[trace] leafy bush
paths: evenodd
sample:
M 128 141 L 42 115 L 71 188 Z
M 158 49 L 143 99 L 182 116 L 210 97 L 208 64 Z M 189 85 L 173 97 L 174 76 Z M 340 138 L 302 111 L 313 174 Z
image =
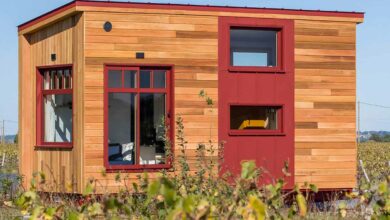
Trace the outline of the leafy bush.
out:
M 177 121 L 177 138 L 181 153 L 175 160 L 177 169 L 174 176 L 167 172 L 162 172 L 157 179 L 150 180 L 146 173 L 139 177 L 138 183 L 133 183 L 132 189 L 120 188 L 118 194 L 94 195 L 96 180 L 91 180 L 86 187 L 84 195 L 78 199 L 71 200 L 52 197 L 44 199 L 38 190 L 43 190 L 46 184 L 45 175 L 41 173 L 35 177 L 30 190 L 22 193 L 13 203 L 21 209 L 22 213 L 31 215 L 31 219 L 43 218 L 50 219 L 54 218 L 65 219 L 86 219 L 100 217 L 111 219 L 200 219 L 214 218 L 231 219 L 241 218 L 248 219 L 262 219 L 269 218 L 278 219 L 296 216 L 305 216 L 307 212 L 307 204 L 306 199 L 297 188 L 287 194 L 283 194 L 284 179 L 275 180 L 275 183 L 263 186 L 259 186 L 260 173 L 253 160 L 242 163 L 242 171 L 240 177 L 235 178 L 228 174 L 223 178 L 218 178 L 218 164 L 214 160 L 204 156 L 207 151 L 213 154 L 214 148 L 213 143 L 199 144 L 197 151 L 197 164 L 198 172 L 191 176 L 185 150 L 187 142 L 185 142 L 183 120 L 179 117 Z M 285 206 L 285 198 L 292 195 L 296 196 L 290 208 Z M 116 178 L 117 182 L 127 182 L 126 177 L 118 173 Z M 166 149 L 170 150 L 170 141 L 166 140 Z

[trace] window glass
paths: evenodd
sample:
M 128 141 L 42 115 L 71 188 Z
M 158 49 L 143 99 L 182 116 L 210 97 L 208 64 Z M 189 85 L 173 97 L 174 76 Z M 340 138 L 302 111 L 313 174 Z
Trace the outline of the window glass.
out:
M 64 70 L 64 88 L 66 89 L 70 89 L 72 88 L 72 84 L 71 71 L 69 70 Z
M 48 70 L 44 71 L 43 77 L 44 79 L 44 89 L 47 90 L 48 90 L 52 88 L 51 83 L 50 71 L 46 71 Z
M 45 95 L 44 98 L 44 142 L 71 142 L 72 140 L 72 94 L 52 94 L 50 95 Z
M 120 70 L 110 70 L 108 73 L 108 87 L 111 88 L 121 88 L 122 86 L 122 71 Z
M 269 67 L 273 67 L 277 65 L 277 32 L 279 32 L 275 30 L 253 29 L 248 29 L 234 28 L 230 30 L 230 58 L 231 56 L 230 64 L 233 66 L 246 66 Z
M 50 79 L 51 77 L 50 82 L 50 89 L 56 89 L 56 70 L 52 70 L 50 73 Z
M 163 122 L 165 115 L 165 94 L 152 93 L 148 94 L 141 94 L 140 97 L 140 164 L 165 164 L 165 154 L 164 141 L 165 127 Z
M 128 70 L 124 71 L 124 87 L 129 88 L 134 88 L 138 87 L 136 85 L 136 75 L 137 71 L 133 70 Z
M 109 163 L 113 165 L 135 164 L 136 134 L 136 95 L 132 93 L 109 93 L 108 108 L 108 149 Z
M 121 169 L 124 167 L 115 167 L 115 165 L 127 165 L 130 169 L 132 164 L 135 169 L 139 169 L 138 165 L 161 165 L 166 164 L 165 137 L 165 120 L 167 104 L 168 87 L 166 78 L 167 70 L 160 69 L 156 70 L 149 67 L 136 67 L 140 70 L 131 70 L 132 67 L 123 67 L 123 69 L 130 68 L 127 70 L 117 72 L 109 70 L 106 74 L 113 74 L 112 81 L 119 85 L 123 85 L 121 88 L 109 87 L 105 90 L 108 98 L 107 104 L 105 107 L 108 113 L 107 116 L 108 123 L 106 128 L 108 133 L 106 141 L 106 147 L 108 147 L 108 154 L 106 159 L 113 169 Z M 106 75 L 105 79 L 110 80 L 110 78 Z M 127 88 L 138 88 L 133 90 Z M 122 77 L 116 76 L 116 74 Z
M 57 89 L 62 89 L 64 88 L 63 85 L 64 80 L 63 76 L 63 72 L 62 70 L 58 70 L 57 73 Z
M 140 88 L 150 88 L 151 82 L 151 71 L 147 70 L 141 70 L 140 73 Z
M 230 113 L 230 128 L 234 130 L 247 130 L 251 129 L 266 130 L 275 130 L 279 129 L 278 126 L 278 112 L 281 108 L 280 107 L 260 106 L 231 106 Z
M 155 70 L 153 73 L 154 77 L 153 82 L 154 83 L 153 87 L 156 88 L 165 88 L 166 86 L 166 71 L 164 70 Z

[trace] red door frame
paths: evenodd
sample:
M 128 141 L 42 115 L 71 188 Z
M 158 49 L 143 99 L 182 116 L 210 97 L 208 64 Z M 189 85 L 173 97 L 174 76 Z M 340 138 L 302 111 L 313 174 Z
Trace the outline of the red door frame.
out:
M 108 145 L 107 147 L 108 139 L 108 93 L 111 92 L 138 93 L 136 94 L 147 93 L 162 93 L 166 94 L 166 118 L 169 118 L 166 122 L 169 128 L 169 135 L 171 147 L 171 155 L 174 151 L 174 100 L 174 65 L 146 64 L 105 64 L 104 67 L 104 135 L 104 166 L 108 172 L 115 172 L 120 171 L 129 172 L 158 171 L 162 169 L 170 169 L 172 166 L 172 157 L 167 158 L 167 164 L 143 165 L 139 164 L 139 158 L 135 154 L 135 165 L 110 165 L 108 159 Z M 137 88 L 123 88 L 124 78 L 123 80 L 124 74 L 122 74 L 122 88 L 108 88 L 108 70 L 137 70 L 137 74 L 136 78 Z M 166 84 L 166 88 L 140 88 L 140 69 L 145 70 L 167 70 Z M 136 134 L 136 151 L 140 153 L 139 137 L 140 139 L 140 122 L 139 124 L 140 116 L 140 112 L 139 109 L 136 113 L 136 127 L 137 125 Z M 138 104 L 140 101 L 140 97 L 138 94 L 136 97 Z M 151 86 L 153 82 L 151 78 Z M 151 77 L 154 75 L 151 72 Z
M 230 17 L 219 17 L 219 46 L 218 55 L 219 59 L 218 88 L 218 96 L 219 104 L 218 108 L 219 122 L 219 129 L 218 131 L 219 141 L 226 143 L 224 150 L 225 154 L 224 163 L 222 167 L 223 172 L 230 171 L 234 174 L 238 174 L 239 162 L 243 159 L 237 154 L 242 152 L 242 155 L 255 158 L 257 164 L 262 164 L 261 158 L 272 158 L 264 163 L 271 164 L 270 175 L 273 179 L 283 177 L 282 169 L 285 162 L 289 162 L 289 170 L 291 176 L 285 177 L 286 183 L 285 188 L 292 188 L 294 185 L 294 142 L 295 136 L 294 131 L 295 127 L 294 110 L 294 21 L 285 19 L 272 19 L 252 18 Z M 234 67 L 230 65 L 230 27 L 239 28 L 254 28 L 279 30 L 278 37 L 278 63 L 276 67 Z M 233 102 L 236 105 L 258 105 L 282 106 L 282 132 L 249 131 L 240 131 L 231 133 L 230 127 L 230 116 L 229 109 Z M 265 180 L 260 183 L 267 183 L 268 180 Z

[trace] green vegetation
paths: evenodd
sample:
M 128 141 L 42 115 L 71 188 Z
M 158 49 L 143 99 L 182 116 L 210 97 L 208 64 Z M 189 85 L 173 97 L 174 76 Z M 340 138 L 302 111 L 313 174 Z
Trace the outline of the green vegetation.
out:
M 0 173 L 17 173 L 18 167 L 18 146 L 15 144 L 0 144 Z M 3 164 L 3 156 L 4 158 L 4 166 L 2 166 Z
M 387 180 L 381 181 L 382 177 L 377 179 L 378 184 L 368 183 L 362 184 L 359 191 L 347 194 L 343 202 L 333 201 L 329 207 L 321 210 L 316 205 L 311 199 L 313 194 L 318 190 L 314 185 L 306 184 L 303 191 L 296 188 L 288 192 L 281 192 L 285 183 L 283 179 L 276 179 L 273 184 L 264 185 L 258 185 L 261 173 L 252 160 L 242 163 L 241 176 L 235 178 L 228 174 L 220 178 L 216 177 L 221 158 L 215 159 L 203 156 L 216 150 L 221 150 L 222 146 L 214 147 L 211 142 L 197 145 L 196 164 L 198 171 L 195 175 L 190 172 L 185 150 L 187 144 L 182 120 L 179 116 L 177 123 L 177 138 L 181 153 L 174 159 L 177 169 L 174 176 L 162 171 L 157 179 L 151 179 L 145 174 L 139 176 L 139 181 L 131 186 L 126 185 L 128 178 L 125 174 L 118 173 L 115 179 L 121 186 L 118 194 L 107 194 L 99 195 L 95 193 L 95 187 L 102 184 L 97 180 L 91 179 L 87 185 L 82 196 L 61 195 L 48 193 L 42 194 L 37 192 L 44 191 L 48 184 L 44 173 L 37 173 L 31 183 L 31 188 L 26 191 L 21 190 L 17 197 L 3 201 L 9 216 L 16 216 L 14 208 L 18 208 L 21 214 L 31 216 L 31 219 L 114 219 L 336 219 L 340 218 L 351 219 L 361 219 L 365 218 L 378 219 L 390 219 L 390 192 Z M 359 154 L 363 160 L 378 161 L 378 157 L 367 157 L 372 154 L 366 152 L 373 151 L 372 155 L 385 151 L 386 144 L 366 143 L 359 146 Z M 285 175 L 290 175 L 286 167 L 284 171 Z M 167 150 L 171 143 L 166 140 Z M 101 175 L 107 175 L 103 171 Z
M 221 177 L 217 175 L 223 158 L 208 157 L 204 155 L 214 155 L 218 152 L 223 150 L 223 144 L 216 146 L 210 141 L 206 143 L 198 145 L 196 153 L 196 174 L 190 171 L 186 153 L 187 144 L 183 120 L 179 116 L 176 122 L 176 138 L 180 153 L 172 160 L 176 169 L 174 173 L 162 171 L 158 177 L 153 179 L 149 178 L 147 174 L 140 175 L 138 181 L 129 186 L 129 180 L 126 174 L 117 173 L 115 180 L 119 186 L 119 194 L 102 193 L 96 195 L 96 186 L 104 187 L 104 183 L 92 178 L 85 187 L 84 194 L 79 196 L 65 194 L 43 193 L 50 186 L 44 173 L 35 173 L 29 190 L 25 190 L 12 184 L 21 182 L 19 178 L 3 178 L 0 182 L 0 219 L 11 219 L 17 216 L 26 215 L 33 219 L 62 219 L 73 220 L 96 219 L 195 219 L 337 219 L 390 219 L 390 191 L 388 183 L 390 152 L 390 143 L 375 143 L 369 142 L 359 145 L 358 154 L 371 181 L 365 181 L 361 169 L 359 169 L 359 189 L 355 192 L 346 194 L 342 201 L 331 201 L 323 204 L 322 208 L 317 206 L 312 199 L 317 190 L 316 186 L 307 183 L 299 190 L 297 186 L 288 192 L 282 192 L 285 182 L 283 178 L 274 180 L 270 185 L 259 185 L 259 181 L 262 177 L 261 169 L 257 168 L 253 161 L 247 161 L 242 163 L 241 175 L 237 177 L 227 174 Z M 15 172 L 17 165 L 17 147 L 10 145 L 0 148 L 10 156 L 10 161 L 3 170 L 7 175 Z M 200 95 L 209 105 L 213 106 L 213 102 L 203 90 Z M 174 157 L 170 152 L 170 139 L 165 139 L 166 149 L 169 157 Z M 285 176 L 290 175 L 287 164 L 283 172 Z M 103 171 L 101 175 L 105 176 L 107 172 Z
M 21 216 L 20 211 L 14 207 L 9 207 L 9 205 L 5 205 L 11 200 L 15 198 L 21 192 L 18 188 L 19 183 L 20 179 L 18 175 L 18 146 L 14 144 L 3 144 L 5 145 L 0 144 L 0 220 L 7 219 L 12 219 L 16 217 Z M 4 167 L 3 164 L 3 155 L 4 157 Z
M 369 140 L 377 142 L 390 142 L 390 134 L 382 135 L 376 134 L 372 134 L 370 138 L 369 139 Z
M 359 144 L 358 151 L 358 160 L 362 160 L 364 168 L 371 182 L 376 183 L 386 180 L 387 177 L 390 176 L 390 143 L 366 142 Z M 361 167 L 359 167 L 359 185 L 366 184 L 367 182 L 362 171 Z

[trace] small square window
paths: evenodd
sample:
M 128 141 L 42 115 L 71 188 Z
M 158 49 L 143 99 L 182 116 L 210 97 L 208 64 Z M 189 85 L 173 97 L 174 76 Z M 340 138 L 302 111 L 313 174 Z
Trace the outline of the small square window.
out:
M 281 107 L 269 106 L 230 106 L 230 129 L 233 130 L 280 130 L 280 113 Z
M 230 66 L 243 66 L 266 67 L 277 67 L 277 38 L 278 32 L 277 30 L 257 29 L 231 28 L 230 31 Z

